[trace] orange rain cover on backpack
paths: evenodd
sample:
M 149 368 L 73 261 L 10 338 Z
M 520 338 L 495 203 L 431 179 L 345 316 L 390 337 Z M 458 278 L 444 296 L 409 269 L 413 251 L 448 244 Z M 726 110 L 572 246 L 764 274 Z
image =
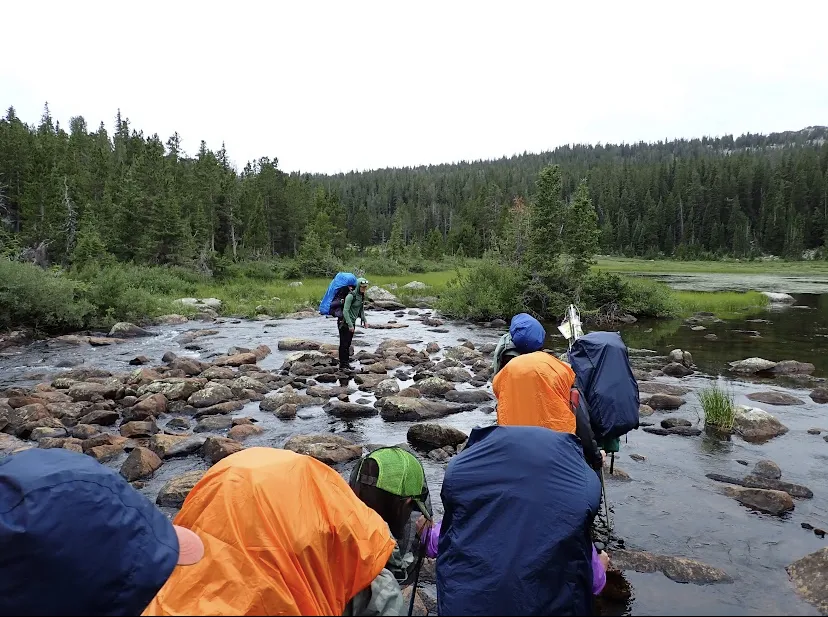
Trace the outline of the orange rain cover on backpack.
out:
M 178 567 L 142 615 L 341 615 L 347 603 L 359 592 L 368 587 L 385 566 L 395 544 L 383 519 L 359 499 L 338 472 L 313 458 L 282 449 L 256 447 L 230 455 L 213 466 L 190 492 L 174 522 L 197 533 L 205 545 L 204 557 L 194 565 Z
M 570 405 L 570 392 L 576 376 L 570 366 L 545 352 L 539 351 L 515 357 L 494 377 L 493 390 L 497 400 L 497 417 L 499 425 L 513 425 L 546 427 L 556 431 L 576 434 L 576 419 Z

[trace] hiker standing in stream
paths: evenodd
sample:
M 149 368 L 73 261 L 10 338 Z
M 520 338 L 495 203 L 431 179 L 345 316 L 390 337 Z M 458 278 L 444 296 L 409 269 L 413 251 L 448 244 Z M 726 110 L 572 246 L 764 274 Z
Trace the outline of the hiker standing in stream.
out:
M 342 318 L 338 319 L 339 343 L 339 370 L 352 370 L 350 363 L 350 348 L 355 329 L 356 319 L 361 319 L 362 327 L 367 327 L 364 310 L 365 296 L 369 282 L 364 278 L 360 278 L 356 289 L 350 292 L 345 299 Z

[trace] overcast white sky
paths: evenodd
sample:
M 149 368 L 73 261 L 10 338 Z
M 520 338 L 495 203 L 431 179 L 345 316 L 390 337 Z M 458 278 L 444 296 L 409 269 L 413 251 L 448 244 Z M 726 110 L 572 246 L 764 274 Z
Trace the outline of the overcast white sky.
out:
M 202 138 L 215 150 L 224 141 L 235 164 L 265 155 L 278 158 L 284 171 L 334 172 L 498 157 L 576 142 L 613 142 L 789 130 L 828 122 L 828 2 L 660 1 L 656 2 L 472 1 L 361 2 L 283 1 L 186 2 L 181 0 L 114 2 L 24 0 L 4 2 L 0 14 L 0 105 L 13 105 L 24 122 L 37 123 L 46 100 L 54 116 L 68 128 L 68 118 L 82 114 L 93 129 L 103 120 L 111 132 L 118 107 L 135 128 L 166 138 L 177 130 L 188 153 L 195 153 Z

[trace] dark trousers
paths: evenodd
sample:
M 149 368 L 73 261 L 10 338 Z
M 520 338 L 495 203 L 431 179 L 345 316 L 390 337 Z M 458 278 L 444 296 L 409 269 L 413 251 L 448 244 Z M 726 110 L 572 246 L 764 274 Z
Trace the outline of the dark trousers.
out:
M 339 364 L 340 368 L 346 368 L 349 364 L 350 348 L 354 334 L 349 328 L 344 319 L 338 323 L 339 335 Z

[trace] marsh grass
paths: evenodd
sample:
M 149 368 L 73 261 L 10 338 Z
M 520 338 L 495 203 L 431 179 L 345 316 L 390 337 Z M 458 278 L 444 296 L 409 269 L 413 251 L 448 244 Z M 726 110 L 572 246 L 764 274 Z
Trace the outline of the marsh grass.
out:
M 704 414 L 705 428 L 709 427 L 717 431 L 730 432 L 733 428 L 735 416 L 735 408 L 733 394 L 727 389 L 716 384 L 705 388 L 699 392 L 698 397 Z
M 769 299 L 759 292 L 754 291 L 744 292 L 712 292 L 674 291 L 673 293 L 678 305 L 681 316 L 688 316 L 701 311 L 710 312 L 723 319 L 732 318 L 742 316 L 746 313 L 760 310 L 767 307 Z

